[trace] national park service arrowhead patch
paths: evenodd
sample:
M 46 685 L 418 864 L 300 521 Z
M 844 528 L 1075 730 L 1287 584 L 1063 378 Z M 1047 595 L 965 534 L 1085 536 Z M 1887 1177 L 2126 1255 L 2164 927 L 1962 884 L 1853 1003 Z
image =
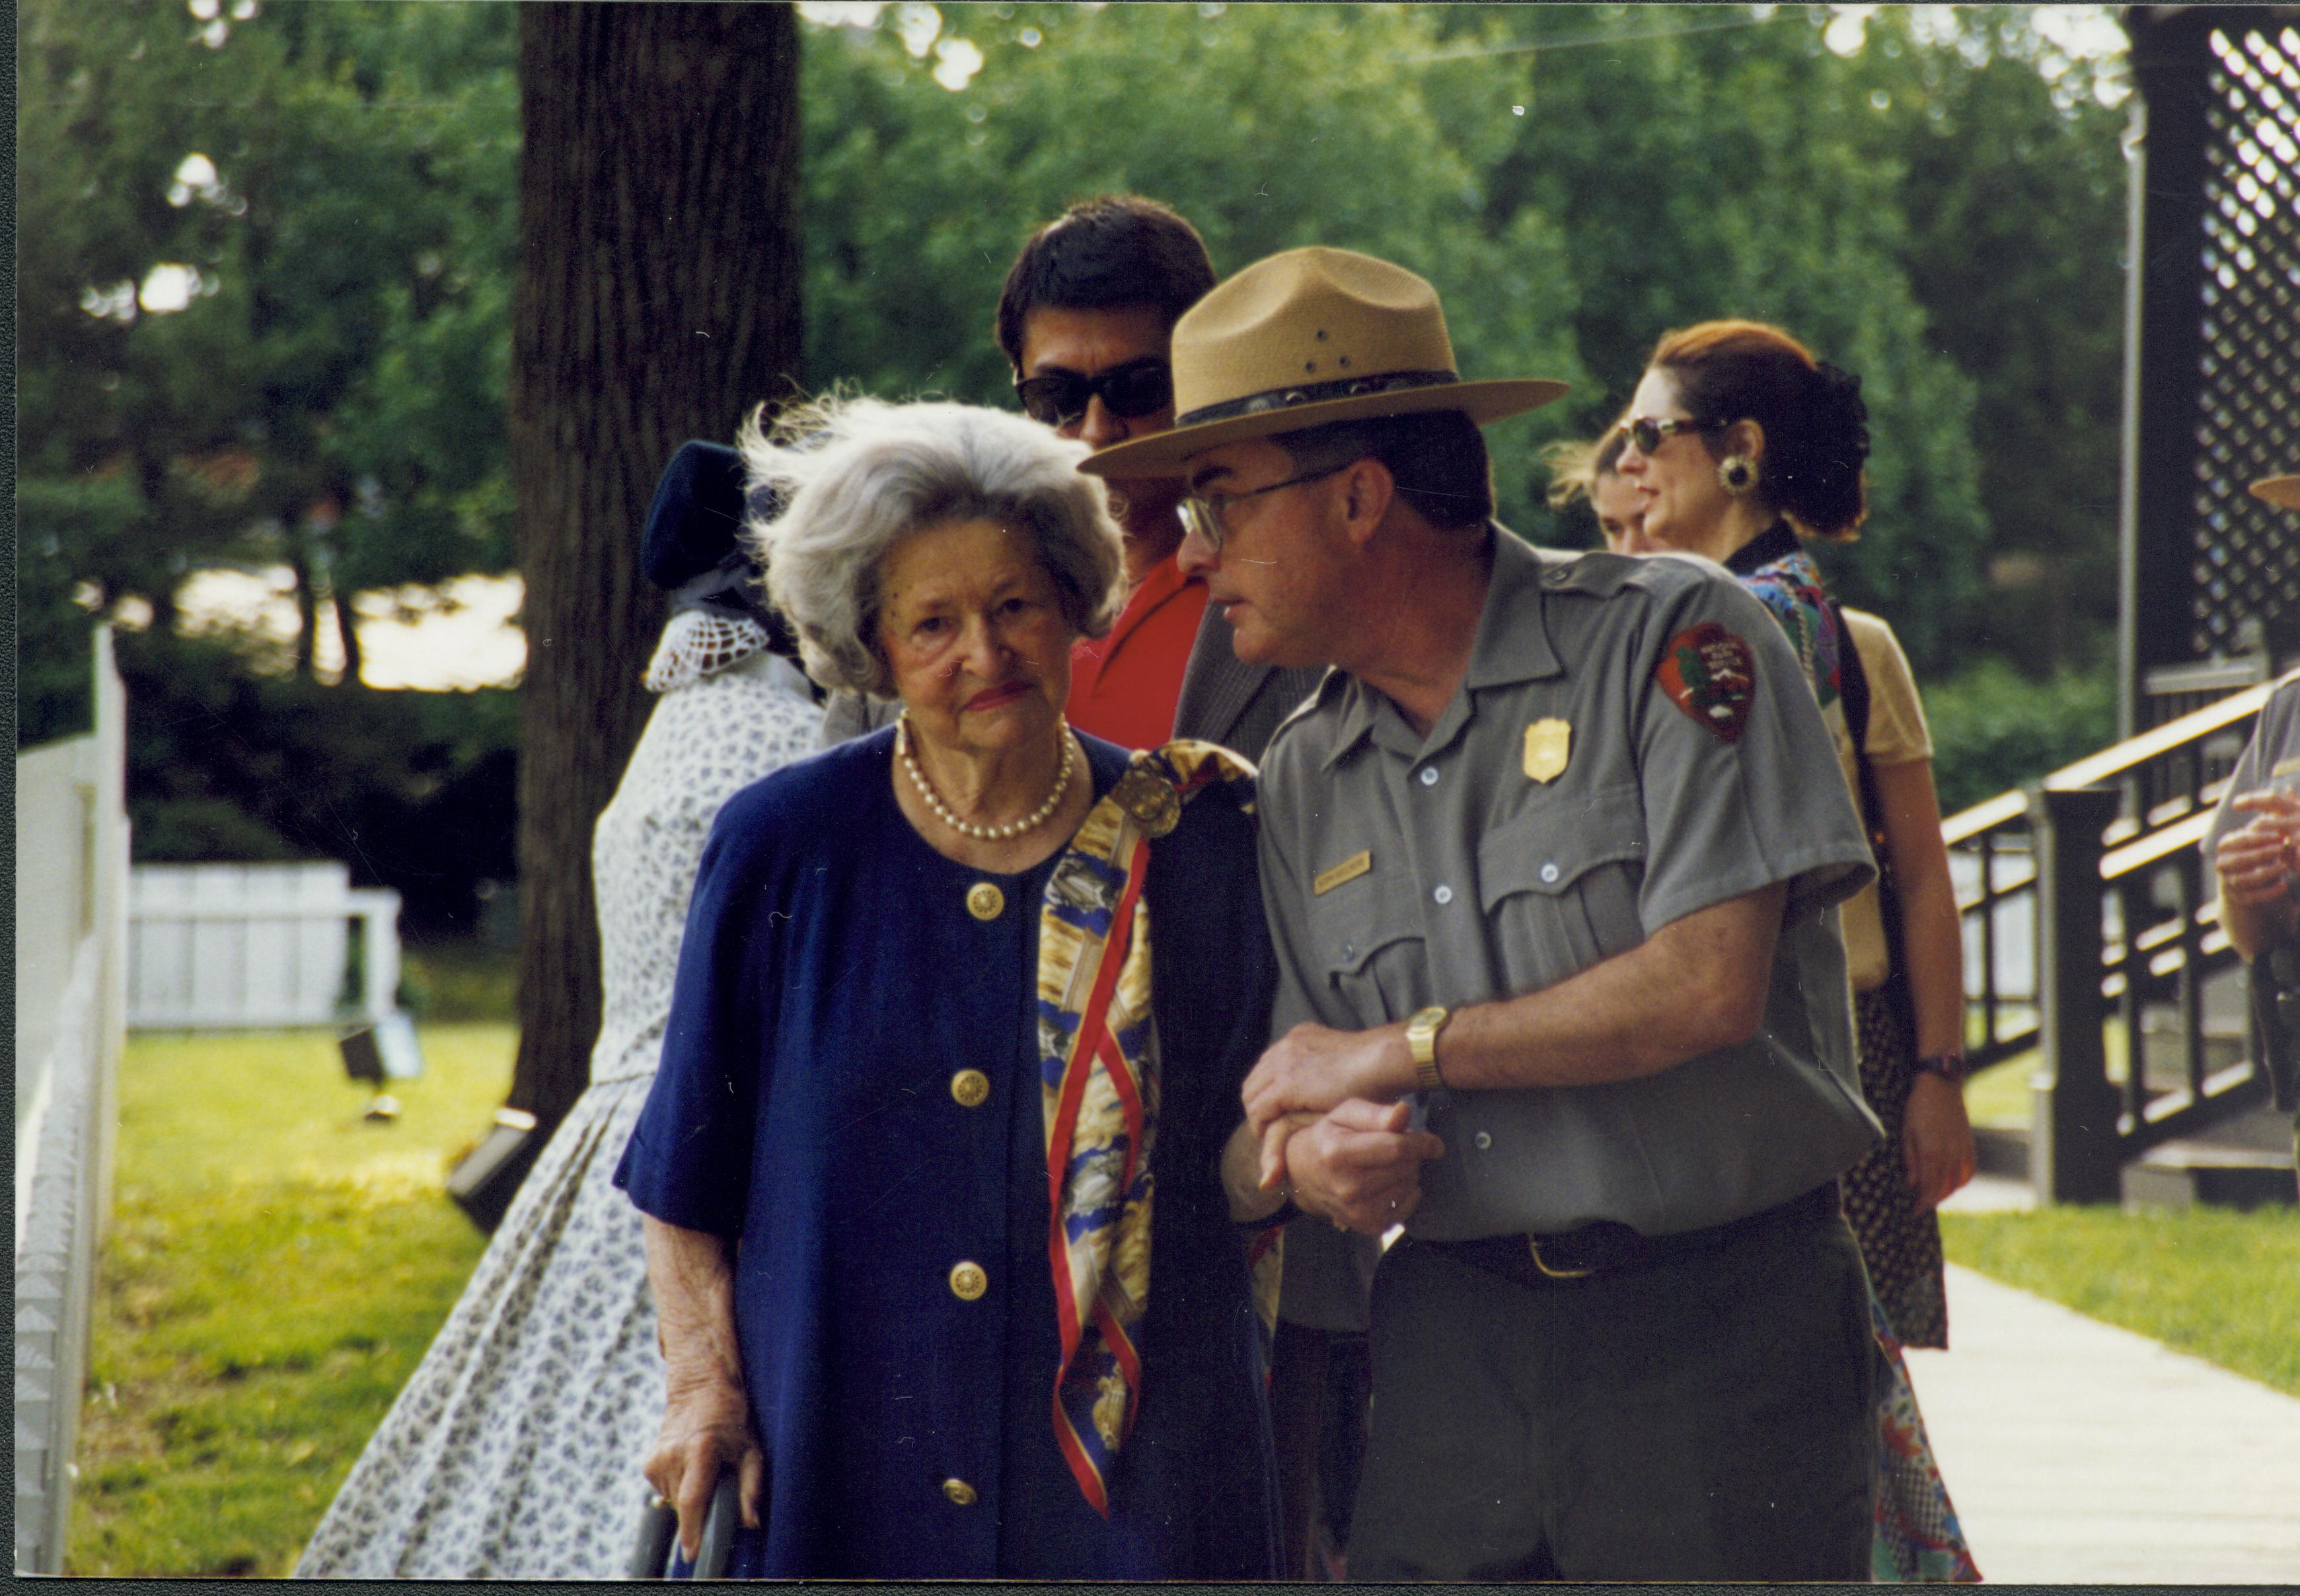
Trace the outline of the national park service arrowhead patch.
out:
M 1754 698 L 1754 655 L 1747 643 L 1716 622 L 1708 620 L 1680 633 L 1668 642 L 1654 679 L 1682 711 L 1705 729 L 1729 744 L 1736 742 L 1748 719 Z

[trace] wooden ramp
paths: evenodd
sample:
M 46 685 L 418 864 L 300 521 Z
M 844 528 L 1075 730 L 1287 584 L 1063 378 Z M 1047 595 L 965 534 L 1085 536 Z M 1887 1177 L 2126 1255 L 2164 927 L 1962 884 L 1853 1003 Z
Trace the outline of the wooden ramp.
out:
M 1991 1583 L 2300 1584 L 2300 1401 L 2152 1341 L 1951 1265 L 1947 1283 L 1953 1351 L 1910 1350 L 1907 1358 L 1937 1458 L 1983 1576 Z

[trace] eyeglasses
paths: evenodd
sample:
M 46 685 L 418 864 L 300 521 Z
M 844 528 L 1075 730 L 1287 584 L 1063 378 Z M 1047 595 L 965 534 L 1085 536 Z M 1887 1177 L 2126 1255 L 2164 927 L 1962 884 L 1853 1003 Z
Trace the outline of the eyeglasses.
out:
M 1112 415 L 1131 420 L 1153 414 L 1172 403 L 1171 368 L 1166 360 L 1146 357 L 1119 365 L 1092 377 L 1063 370 L 1016 380 L 1014 388 L 1027 413 L 1038 422 L 1058 428 L 1072 424 L 1083 417 L 1092 399 L 1098 395 Z
M 1720 429 L 1725 422 L 1703 422 L 1690 419 L 1661 419 L 1639 418 L 1626 423 L 1625 429 L 1630 441 L 1642 454 L 1652 455 L 1668 437 L 1682 433 L 1696 433 Z
M 1187 534 L 1196 534 L 1212 553 L 1220 553 L 1227 535 L 1224 520 L 1229 506 L 1238 502 L 1329 477 L 1356 462 L 1353 460 L 1262 486 L 1237 493 L 1219 492 L 1185 495 L 1177 504 L 1177 514 Z

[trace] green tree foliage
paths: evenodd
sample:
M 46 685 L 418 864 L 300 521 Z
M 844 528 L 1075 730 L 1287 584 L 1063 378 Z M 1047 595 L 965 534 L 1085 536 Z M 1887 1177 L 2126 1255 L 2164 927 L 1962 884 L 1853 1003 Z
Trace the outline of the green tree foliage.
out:
M 2067 666 L 2042 681 L 2033 679 L 2003 659 L 1980 660 L 1953 677 L 1927 686 L 1924 692 L 1929 729 L 1936 749 L 1934 773 L 1942 813 L 1952 814 L 2096 752 L 2115 739 L 2116 727 L 2114 672 L 2100 667 Z
M 1990 532 L 1986 553 L 2000 581 L 1983 597 L 1968 641 L 1975 650 L 2011 659 L 2033 675 L 2094 655 L 2113 634 L 2117 609 L 2116 531 L 2122 345 L 2127 171 L 2120 142 L 2128 121 L 2121 59 L 2065 58 L 2038 34 L 2028 8 L 1940 8 L 1956 29 L 1952 45 L 1921 51 L 1907 41 L 1908 18 L 1888 12 L 1863 58 L 1879 57 L 1889 112 L 1878 121 L 1907 164 L 1901 204 L 1910 220 L 1904 256 L 1912 289 L 1927 311 L 1935 343 L 1973 383 L 1971 432 Z
M 516 130 L 509 8 L 483 5 L 294 5 L 127 0 L 99 5 L 28 0 L 20 16 L 22 551 L 29 636 L 57 629 L 68 601 L 101 618 L 138 598 L 165 631 L 181 578 L 204 563 L 284 561 L 297 571 L 304 615 L 301 662 L 309 669 L 315 606 L 363 586 L 429 582 L 508 562 L 508 513 L 501 437 Z M 71 708 L 28 704 L 25 734 L 59 730 Z
M 2096 659 L 2112 612 L 2122 197 L 2121 62 L 2061 52 L 2028 7 L 1880 9 L 1862 21 L 1829 7 L 894 6 L 849 8 L 866 26 L 808 25 L 804 71 L 805 384 L 1012 403 L 989 322 L 999 282 L 1021 237 L 1074 198 L 1122 187 L 1164 196 L 1200 225 L 1222 271 L 1298 243 L 1338 243 L 1400 260 L 1438 284 L 1469 375 L 1554 374 L 1576 385 L 1566 402 L 1495 431 L 1504 518 L 1540 542 L 1587 542 L 1587 523 L 1546 513 L 1537 445 L 1611 420 L 1659 332 L 1712 315 L 1771 318 L 1863 377 L 1873 418 L 1872 515 L 1859 544 L 1824 553 L 1841 594 L 1891 616 L 1929 682 L 1981 653 L 2038 673 Z M 67 730 L 86 679 L 85 619 L 141 598 L 164 633 L 182 576 L 215 562 L 296 564 L 308 605 L 505 564 L 509 519 L 502 425 L 517 137 L 512 7 L 483 4 L 201 5 L 207 21 L 175 0 L 26 0 L 20 26 L 22 405 L 21 615 L 24 741 Z M 142 311 L 135 294 L 166 262 L 196 273 L 182 312 Z
M 2034 552 L 2082 572 L 2107 569 L 2112 541 L 2075 494 L 2045 514 L 2043 477 L 2088 482 L 2094 508 L 2112 497 L 2114 413 L 2098 414 L 2101 350 L 2118 337 L 2098 294 L 2115 292 L 2117 113 L 2091 98 L 2091 67 L 2055 61 L 2018 11 L 1947 29 L 1886 11 L 1850 42 L 1830 7 L 882 7 L 868 27 L 817 27 L 807 67 L 809 381 L 1003 402 L 1008 375 L 988 330 L 998 283 L 1021 235 L 1072 198 L 1126 187 L 1168 198 L 1197 223 L 1225 272 L 1278 247 L 1325 241 L 1398 259 L 1439 284 L 1462 362 L 1471 376 L 1540 371 L 1576 384 L 1567 402 L 1496 435 L 1504 517 L 1538 541 L 1583 542 L 1587 524 L 1548 516 L 1536 444 L 1596 430 L 1617 414 L 1660 332 L 1714 315 L 1774 320 L 1862 378 L 1872 416 L 1871 517 L 1859 544 L 1824 554 L 1845 596 L 1892 615 L 1921 669 L 1931 672 L 1996 639 L 2020 609 L 1989 594 L 1990 556 Z M 2029 625 L 2030 664 L 2080 652 L 2101 615 L 2087 598 L 2059 631 Z M 2034 242 L 2037 217 L 2053 217 L 2050 245 Z
M 929 15 L 930 8 L 890 8 L 873 29 L 817 29 L 805 67 L 808 380 L 1011 404 L 1010 373 L 989 330 L 1000 284 L 1021 237 L 1070 202 L 1102 191 L 1132 189 L 1174 203 L 1203 232 L 1221 272 L 1278 250 L 1314 242 L 1346 245 L 1398 261 L 1440 285 L 1457 355 L 1469 377 L 1543 374 L 1579 381 L 1566 239 L 1536 210 L 1488 223 L 1481 173 L 1510 129 L 1506 104 L 1492 132 L 1473 139 L 1451 130 L 1432 96 L 1454 87 L 1399 65 L 1436 47 L 1436 23 L 1414 7 L 996 6 Z M 1562 421 L 1538 416 L 1497 432 L 1506 516 L 1529 520 L 1532 441 L 1559 435 Z M 980 69 L 954 93 L 951 56 L 979 54 Z
M 1891 613 L 1921 667 L 1942 660 L 1961 639 L 1957 622 L 1979 584 L 1978 553 L 1987 536 L 1969 423 L 1973 384 L 1937 346 L 1904 264 L 1912 235 L 1900 198 L 1906 161 L 1875 133 L 1863 56 L 1848 61 L 1829 46 L 1822 9 L 1654 12 L 1633 6 L 1459 12 L 1444 61 L 1423 70 L 1466 84 L 1487 73 L 1514 79 L 1524 129 L 1491 170 L 1487 210 L 1489 222 L 1534 209 L 1570 240 L 1578 347 L 1593 380 L 1568 401 L 1580 433 L 1591 435 L 1621 412 L 1660 333 L 1712 317 L 1747 317 L 1782 324 L 1823 356 L 1862 374 L 1871 420 L 1871 518 L 1858 544 L 1823 553 L 1844 597 Z M 1458 116 L 1485 115 L 1490 91 L 1441 96 Z

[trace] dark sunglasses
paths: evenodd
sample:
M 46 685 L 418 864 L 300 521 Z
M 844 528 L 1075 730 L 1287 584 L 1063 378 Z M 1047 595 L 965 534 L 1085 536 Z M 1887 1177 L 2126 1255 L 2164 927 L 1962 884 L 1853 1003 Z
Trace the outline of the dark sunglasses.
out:
M 1640 418 L 1626 423 L 1624 428 L 1630 441 L 1642 454 L 1650 456 L 1670 437 L 1680 433 L 1698 433 L 1721 429 L 1726 422 L 1703 422 L 1690 419 L 1662 419 Z
M 1091 378 L 1063 370 L 1016 380 L 1014 387 L 1026 412 L 1038 422 L 1060 428 L 1082 419 L 1092 399 L 1098 395 L 1110 413 L 1128 420 L 1151 415 L 1172 403 L 1171 368 L 1166 360 L 1146 356 L 1111 369 Z

